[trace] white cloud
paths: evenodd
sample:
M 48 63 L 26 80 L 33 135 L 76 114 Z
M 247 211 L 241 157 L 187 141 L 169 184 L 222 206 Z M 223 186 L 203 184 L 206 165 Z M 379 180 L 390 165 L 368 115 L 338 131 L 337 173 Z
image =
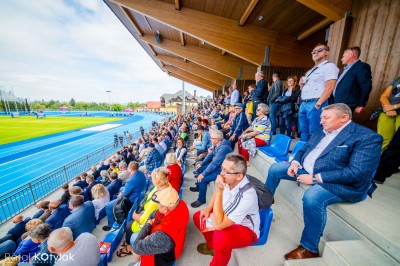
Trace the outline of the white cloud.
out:
M 55 99 L 65 101 L 73 98 L 79 101 L 89 101 L 108 102 L 108 97 L 105 91 L 110 89 L 113 93 L 110 99 L 114 102 L 125 103 L 129 101 L 137 101 L 158 100 L 162 93 L 174 93 L 181 88 L 181 81 L 167 76 L 152 60 L 107 6 L 101 1 L 88 0 L 80 1 L 65 1 L 43 0 L 39 1 L 7 0 L 0 2 L 0 34 L 0 88 L 8 90 L 13 89 L 15 94 L 20 97 L 25 97 L 31 100 L 38 99 Z M 186 87 L 191 94 L 195 88 L 200 95 L 210 95 L 210 93 L 187 83 Z

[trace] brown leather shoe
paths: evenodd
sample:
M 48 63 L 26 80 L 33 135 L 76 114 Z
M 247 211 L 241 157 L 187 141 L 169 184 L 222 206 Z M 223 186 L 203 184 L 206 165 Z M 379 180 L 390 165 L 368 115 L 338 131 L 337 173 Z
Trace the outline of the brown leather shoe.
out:
M 197 246 L 197 251 L 202 254 L 207 255 L 215 256 L 214 255 L 214 251 L 208 247 L 207 243 L 202 243 Z
M 319 257 L 319 254 L 317 253 L 313 253 L 305 249 L 303 246 L 299 245 L 298 248 L 297 248 L 286 254 L 285 253 L 285 258 L 286 260 L 301 259 L 312 258 Z

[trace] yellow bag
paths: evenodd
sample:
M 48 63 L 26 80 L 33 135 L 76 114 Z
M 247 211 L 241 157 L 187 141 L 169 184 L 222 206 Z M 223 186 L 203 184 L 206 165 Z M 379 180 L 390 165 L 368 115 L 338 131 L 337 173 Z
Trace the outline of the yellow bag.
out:
M 247 106 L 247 110 L 248 114 L 253 114 L 253 102 L 251 101 L 249 101 Z

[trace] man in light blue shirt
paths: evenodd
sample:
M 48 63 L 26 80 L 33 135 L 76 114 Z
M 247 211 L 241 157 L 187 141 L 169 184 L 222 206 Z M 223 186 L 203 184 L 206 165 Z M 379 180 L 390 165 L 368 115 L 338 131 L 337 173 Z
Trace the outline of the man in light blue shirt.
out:
M 237 86 L 235 83 L 232 87 L 233 90 L 232 91 L 230 100 L 230 104 L 233 105 L 238 102 L 240 102 L 240 95 L 238 89 L 237 91 Z

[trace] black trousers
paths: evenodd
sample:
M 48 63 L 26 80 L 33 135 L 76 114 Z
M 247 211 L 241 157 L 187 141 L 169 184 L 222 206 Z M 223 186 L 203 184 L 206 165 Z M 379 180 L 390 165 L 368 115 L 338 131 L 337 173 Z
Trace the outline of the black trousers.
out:
M 387 177 L 390 177 L 391 175 L 399 170 L 400 162 L 400 127 L 396 132 L 393 138 L 384 152 L 382 153 L 377 171 L 374 178 L 374 181 L 379 181 L 377 182 L 383 183 Z

